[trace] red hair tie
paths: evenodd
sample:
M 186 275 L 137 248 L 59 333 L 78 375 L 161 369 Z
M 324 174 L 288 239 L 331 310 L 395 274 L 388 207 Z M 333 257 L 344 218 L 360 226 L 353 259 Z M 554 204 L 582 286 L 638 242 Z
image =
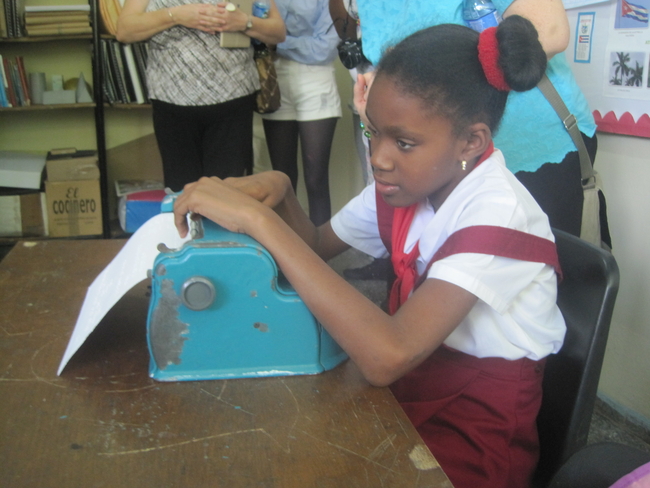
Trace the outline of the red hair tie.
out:
M 498 42 L 496 38 L 496 27 L 490 27 L 480 33 L 478 45 L 478 57 L 487 80 L 493 87 L 501 91 L 511 91 L 505 79 L 503 72 L 498 63 L 499 55 Z

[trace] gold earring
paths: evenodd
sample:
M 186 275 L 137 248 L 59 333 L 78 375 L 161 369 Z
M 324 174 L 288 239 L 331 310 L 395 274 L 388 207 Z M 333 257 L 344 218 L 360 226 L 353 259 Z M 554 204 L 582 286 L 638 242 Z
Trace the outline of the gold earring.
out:
M 466 171 L 467 167 L 467 163 L 464 159 L 461 163 L 461 169 L 462 171 Z

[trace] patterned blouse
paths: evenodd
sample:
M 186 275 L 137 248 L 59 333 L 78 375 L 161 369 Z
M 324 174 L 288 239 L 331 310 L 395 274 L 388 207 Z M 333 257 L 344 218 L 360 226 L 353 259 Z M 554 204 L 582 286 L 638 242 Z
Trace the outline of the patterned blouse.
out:
M 173 104 L 186 106 L 213 105 L 249 95 L 259 89 L 258 73 L 253 58 L 253 47 L 228 49 L 220 47 L 220 34 L 215 35 L 178 25 L 152 36 L 148 43 L 147 81 L 150 98 Z M 150 0 L 147 11 L 153 11 L 165 8 L 194 3 L 190 0 Z M 218 0 L 202 0 L 206 3 L 216 3 Z

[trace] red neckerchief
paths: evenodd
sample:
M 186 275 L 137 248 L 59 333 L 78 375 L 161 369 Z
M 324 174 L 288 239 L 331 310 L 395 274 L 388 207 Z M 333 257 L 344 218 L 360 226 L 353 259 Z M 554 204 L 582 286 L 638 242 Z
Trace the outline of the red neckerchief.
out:
M 419 255 L 419 241 L 408 254 L 404 252 L 404 247 L 409 230 L 416 212 L 418 204 L 414 204 L 408 207 L 400 207 L 394 208 L 392 230 L 392 245 L 391 260 L 396 276 L 389 295 L 389 312 L 392 316 L 406 300 L 415 286 L 418 275 L 416 267 L 416 262 Z M 491 141 L 488 147 L 474 167 L 479 165 L 491 156 L 494 151 L 494 146 Z

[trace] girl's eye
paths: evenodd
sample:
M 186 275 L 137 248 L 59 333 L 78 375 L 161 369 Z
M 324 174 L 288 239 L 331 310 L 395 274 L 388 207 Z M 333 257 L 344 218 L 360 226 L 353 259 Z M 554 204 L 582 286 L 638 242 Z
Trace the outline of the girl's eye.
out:
M 412 144 L 402 140 L 397 140 L 397 144 L 400 148 L 404 149 L 408 149 L 412 147 L 413 146 Z

